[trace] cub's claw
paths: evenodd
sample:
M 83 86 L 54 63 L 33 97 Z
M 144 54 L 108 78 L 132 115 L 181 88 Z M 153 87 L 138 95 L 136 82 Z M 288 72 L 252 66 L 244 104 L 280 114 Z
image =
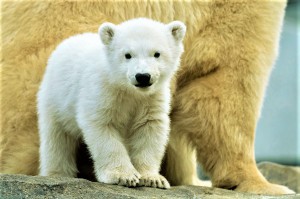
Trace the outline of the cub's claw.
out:
M 141 179 L 140 177 L 140 182 L 138 184 L 139 186 L 143 186 L 157 188 L 167 189 L 170 188 L 170 185 L 166 179 L 162 176 L 158 174 L 148 174 L 146 175 L 142 175 Z

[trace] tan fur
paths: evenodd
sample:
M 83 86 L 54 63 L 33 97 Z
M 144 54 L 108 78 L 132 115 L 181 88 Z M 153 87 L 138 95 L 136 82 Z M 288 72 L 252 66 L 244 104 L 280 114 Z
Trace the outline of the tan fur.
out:
M 182 20 L 187 26 L 187 33 L 185 41 L 185 50 L 180 70 L 174 83 L 171 136 L 163 171 L 173 185 L 188 184 L 197 184 L 196 171 L 196 157 L 211 178 L 214 186 L 256 193 L 280 194 L 289 192 L 286 188 L 269 184 L 256 168 L 254 157 L 254 134 L 271 68 L 277 55 L 278 43 L 286 1 L 282 0 L 246 1 L 236 0 L 215 0 L 174 2 L 170 1 L 144 2 L 138 1 L 116 2 L 99 0 L 99 2 L 73 2 L 55 1 L 51 3 L 46 1 L 25 2 L 19 1 L 6 1 L 2 3 L 2 52 L 1 125 L 0 172 L 36 175 L 38 171 L 38 139 L 36 119 L 35 97 L 49 54 L 59 42 L 70 35 L 90 31 L 96 32 L 100 23 L 107 21 L 117 23 L 135 17 L 149 17 L 166 23 L 175 20 Z

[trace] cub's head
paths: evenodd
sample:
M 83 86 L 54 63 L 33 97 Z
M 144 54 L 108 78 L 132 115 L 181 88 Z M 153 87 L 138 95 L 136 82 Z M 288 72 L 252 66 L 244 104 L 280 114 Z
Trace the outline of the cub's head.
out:
M 99 34 L 102 42 L 105 46 L 108 60 L 111 68 L 109 70 L 113 81 L 128 87 L 142 91 L 153 91 L 168 83 L 180 64 L 180 57 L 183 51 L 183 46 L 182 41 L 186 31 L 186 27 L 182 22 L 174 21 L 168 24 L 164 24 L 159 22 L 144 18 L 139 18 L 127 21 L 117 25 L 110 23 L 105 23 L 100 26 L 99 30 Z

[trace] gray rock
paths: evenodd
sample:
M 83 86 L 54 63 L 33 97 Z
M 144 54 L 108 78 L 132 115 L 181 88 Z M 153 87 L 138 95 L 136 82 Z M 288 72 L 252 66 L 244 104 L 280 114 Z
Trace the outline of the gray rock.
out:
M 263 162 L 257 165 L 259 169 L 262 173 L 270 182 L 287 186 L 288 187 L 298 193 L 300 193 L 300 167 L 288 166 L 286 166 L 270 162 Z
M 0 199 L 37 198 L 61 198 L 65 199 L 72 198 L 108 198 L 112 199 L 127 198 L 172 198 L 172 199 L 183 198 L 187 199 L 192 198 L 217 199 L 235 199 L 243 198 L 248 199 L 274 199 L 280 198 L 285 199 L 300 198 L 300 195 L 272 196 L 266 196 L 240 193 L 224 189 L 189 186 L 177 186 L 167 190 L 143 187 L 135 188 L 128 188 L 120 186 L 103 184 L 82 179 L 71 178 L 31 176 L 19 175 L 0 174 Z

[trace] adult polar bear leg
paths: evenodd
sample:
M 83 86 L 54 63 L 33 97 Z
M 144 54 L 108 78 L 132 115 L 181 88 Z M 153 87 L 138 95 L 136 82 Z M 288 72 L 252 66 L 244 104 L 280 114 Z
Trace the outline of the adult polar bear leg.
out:
M 169 181 L 184 179 L 183 175 L 193 173 L 176 169 L 185 167 L 186 162 L 192 163 L 192 155 L 188 155 L 189 161 L 176 160 L 176 155 L 180 154 L 185 145 L 191 145 L 196 149 L 198 162 L 202 163 L 204 169 L 211 177 L 214 186 L 254 193 L 271 194 L 282 194 L 293 193 L 287 187 L 271 184 L 261 175 L 256 166 L 254 156 L 254 135 L 262 101 L 270 72 L 277 54 L 280 30 L 284 13 L 285 1 L 264 1 L 260 3 L 235 3 L 229 4 L 219 0 L 209 24 L 199 32 L 198 41 L 190 44 L 186 51 L 187 56 L 183 57 L 181 69 L 177 77 L 177 90 L 174 95 L 173 111 L 171 115 L 172 127 L 171 137 L 176 136 L 170 140 L 169 149 L 173 146 L 175 153 L 167 152 L 167 171 L 174 174 Z M 186 143 L 180 144 L 181 137 L 188 139 Z M 189 177 L 190 181 L 194 178 Z M 189 150 L 191 154 L 193 150 Z M 190 169 L 194 167 L 186 167 Z
M 190 142 L 184 129 L 181 129 L 181 126 L 177 126 L 177 125 L 173 123 L 172 127 L 171 134 L 168 145 L 166 150 L 166 154 L 163 161 L 161 173 L 166 176 L 172 186 L 187 185 L 207 186 L 211 186 L 211 183 L 208 181 L 200 181 L 197 175 L 197 163 L 195 149 L 193 145 Z
M 261 194 L 265 193 L 272 194 L 288 194 L 294 192 L 283 186 L 271 184 L 261 175 L 256 166 L 254 156 L 254 133 L 259 111 L 260 98 L 248 98 L 243 89 L 237 88 L 241 85 L 236 83 L 234 78 L 225 83 L 223 76 L 225 71 L 217 71 L 205 77 L 200 78 L 193 81 L 177 92 L 175 99 L 176 105 L 173 110 L 172 117 L 172 122 L 186 131 L 178 133 L 171 136 L 180 137 L 183 132 L 189 139 L 189 143 L 196 149 L 198 161 L 202 164 L 204 169 L 210 176 L 214 186 L 234 190 Z M 258 90 L 262 89 L 261 82 L 257 84 L 251 84 Z M 249 77 L 245 76 L 244 83 L 253 78 L 251 75 Z M 174 164 L 185 164 L 177 160 Z M 177 146 L 177 142 L 172 145 Z

